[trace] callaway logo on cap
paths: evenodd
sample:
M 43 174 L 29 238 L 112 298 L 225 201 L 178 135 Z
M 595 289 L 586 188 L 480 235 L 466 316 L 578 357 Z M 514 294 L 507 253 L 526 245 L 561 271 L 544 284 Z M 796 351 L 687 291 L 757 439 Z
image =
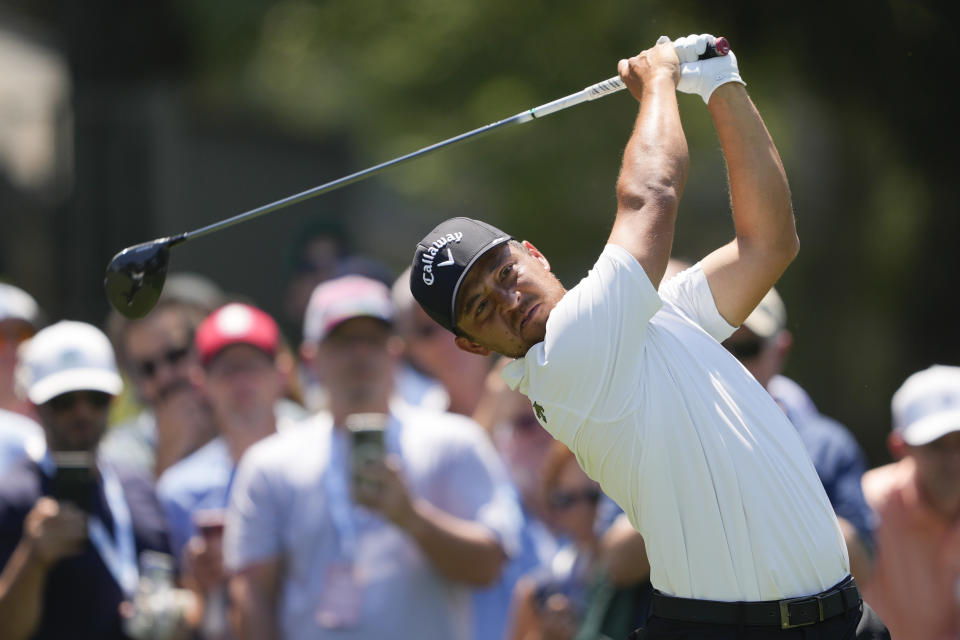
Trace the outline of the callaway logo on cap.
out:
M 466 274 L 474 263 L 489 250 L 512 239 L 508 234 L 484 222 L 464 217 L 456 217 L 444 221 L 422 239 L 417 246 L 411 270 L 410 287 L 414 297 L 431 318 L 449 330 L 454 331 L 455 323 L 455 305 L 460 286 Z

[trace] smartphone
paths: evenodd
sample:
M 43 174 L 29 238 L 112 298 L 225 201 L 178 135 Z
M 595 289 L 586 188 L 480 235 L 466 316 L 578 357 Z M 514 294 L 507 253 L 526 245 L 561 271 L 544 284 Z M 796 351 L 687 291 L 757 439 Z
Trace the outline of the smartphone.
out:
M 386 453 L 384 435 L 388 419 L 387 414 L 377 413 L 350 414 L 345 420 L 345 425 L 351 435 L 351 459 L 352 477 L 355 484 L 364 482 L 363 468 L 371 462 L 382 460 Z
M 59 502 L 69 502 L 86 513 L 92 512 L 95 493 L 95 456 L 88 452 L 51 452 L 55 467 L 55 474 L 52 480 L 51 489 L 51 496 Z
M 195 510 L 191 516 L 194 525 L 198 533 L 209 542 L 215 538 L 222 537 L 224 528 L 225 518 L 225 509 L 221 508 L 207 508 Z

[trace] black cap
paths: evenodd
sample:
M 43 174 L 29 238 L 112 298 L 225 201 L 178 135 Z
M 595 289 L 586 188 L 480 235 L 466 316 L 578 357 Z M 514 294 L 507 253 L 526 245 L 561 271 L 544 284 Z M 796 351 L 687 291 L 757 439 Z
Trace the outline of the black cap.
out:
M 431 318 L 449 330 L 454 332 L 456 299 L 462 282 L 472 265 L 489 250 L 510 240 L 510 235 L 484 222 L 464 217 L 456 217 L 444 221 L 423 238 L 417 246 L 410 273 L 410 287 L 414 297 Z

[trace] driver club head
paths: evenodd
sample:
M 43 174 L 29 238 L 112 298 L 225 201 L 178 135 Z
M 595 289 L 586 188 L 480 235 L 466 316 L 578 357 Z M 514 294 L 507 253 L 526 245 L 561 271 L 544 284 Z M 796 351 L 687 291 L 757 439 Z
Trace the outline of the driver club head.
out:
M 107 297 L 112 306 L 123 315 L 129 318 L 141 318 L 148 314 L 156 304 L 164 286 L 169 258 L 169 248 L 173 242 L 170 238 L 163 238 L 128 247 L 116 254 L 107 266 L 104 282 Z

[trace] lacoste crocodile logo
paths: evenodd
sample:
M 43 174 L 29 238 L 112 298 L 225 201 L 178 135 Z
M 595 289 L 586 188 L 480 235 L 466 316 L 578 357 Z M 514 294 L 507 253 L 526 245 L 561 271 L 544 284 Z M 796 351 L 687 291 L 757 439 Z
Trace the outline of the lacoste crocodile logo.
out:
M 543 408 L 538 402 L 534 401 L 532 405 L 537 417 L 541 422 L 546 423 L 548 422 Z

